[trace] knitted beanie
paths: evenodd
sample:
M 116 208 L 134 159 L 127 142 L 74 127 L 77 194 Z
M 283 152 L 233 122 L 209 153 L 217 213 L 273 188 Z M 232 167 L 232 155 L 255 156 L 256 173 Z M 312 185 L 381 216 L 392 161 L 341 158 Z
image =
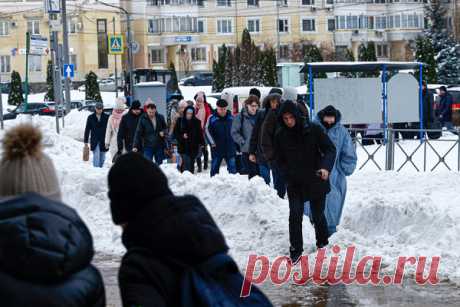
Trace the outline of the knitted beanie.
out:
M 140 153 L 128 153 L 119 157 L 110 170 L 108 176 L 108 181 L 110 205 L 113 221 L 117 226 L 129 222 L 134 218 L 147 206 L 152 205 L 155 199 L 173 194 L 169 188 L 167 178 L 160 168 L 151 161 L 147 160 Z
M 61 193 L 56 172 L 52 161 L 42 150 L 42 135 L 39 129 L 29 124 L 21 124 L 5 133 L 2 143 L 3 147 L 3 151 L 2 158 L 0 162 L 0 197 L 17 195 L 28 192 L 34 192 L 57 201 L 61 201 Z

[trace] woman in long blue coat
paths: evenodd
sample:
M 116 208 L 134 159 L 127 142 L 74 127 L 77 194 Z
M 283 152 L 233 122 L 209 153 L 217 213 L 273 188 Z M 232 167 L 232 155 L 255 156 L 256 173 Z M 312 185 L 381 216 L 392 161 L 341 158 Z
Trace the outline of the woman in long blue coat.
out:
M 336 227 L 339 225 L 345 200 L 347 189 L 346 177 L 351 175 L 355 170 L 357 162 L 356 150 L 349 133 L 345 127 L 341 123 L 341 112 L 332 106 L 328 106 L 320 111 L 314 121 L 318 125 L 325 131 L 336 147 L 336 159 L 333 170 L 330 175 L 330 182 L 331 190 L 326 199 L 325 215 L 327 220 L 329 236 L 336 232 Z M 304 214 L 312 219 L 309 202 L 305 202 L 305 207 Z

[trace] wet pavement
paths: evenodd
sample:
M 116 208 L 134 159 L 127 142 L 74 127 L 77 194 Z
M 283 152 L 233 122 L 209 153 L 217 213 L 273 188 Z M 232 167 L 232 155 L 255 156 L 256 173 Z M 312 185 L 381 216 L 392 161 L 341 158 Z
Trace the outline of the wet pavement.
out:
M 351 306 L 420 307 L 445 306 L 460 306 L 460 287 L 447 281 L 442 282 L 437 285 L 427 285 L 421 286 L 408 279 L 400 286 L 364 286 L 354 285 L 320 286 L 312 284 L 301 286 L 290 284 L 278 287 L 268 282 L 262 285 L 261 288 L 275 306 L 290 307 L 310 306 L 319 307 Z M 120 259 L 117 257 L 97 255 L 95 259 L 94 263 L 100 270 L 103 276 L 106 288 L 107 306 L 113 307 L 117 307 L 121 306 L 117 278 L 118 267 Z

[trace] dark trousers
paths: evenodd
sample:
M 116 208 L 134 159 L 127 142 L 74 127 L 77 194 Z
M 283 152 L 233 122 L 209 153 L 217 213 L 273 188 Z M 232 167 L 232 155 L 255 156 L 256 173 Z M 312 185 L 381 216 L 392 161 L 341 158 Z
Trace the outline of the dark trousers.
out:
M 267 185 L 270 185 L 270 180 L 271 182 L 270 175 L 270 169 L 268 165 L 269 164 L 258 164 L 258 172 L 259 176 L 261 176 L 264 180 Z
M 181 171 L 181 172 L 188 171 L 193 174 L 194 172 L 195 167 L 194 166 L 195 163 L 194 162 L 196 158 L 189 155 L 181 155 L 183 161 L 183 165 Z
M 249 158 L 249 153 L 242 153 L 242 160 L 243 168 L 250 179 L 258 175 L 259 173 L 258 165 L 257 164 L 250 161 Z
M 205 145 L 201 153 L 199 153 L 196 159 L 198 169 L 201 170 L 203 165 L 204 167 L 205 171 L 208 167 L 209 157 L 209 153 L 207 147 L 207 145 Z M 203 164 L 202 163 L 201 156 L 203 156 Z
M 304 199 L 299 191 L 288 191 L 289 205 L 290 210 L 289 219 L 289 231 L 291 247 L 299 251 L 303 251 L 303 245 L 302 226 L 304 207 Z M 324 214 L 325 204 L 325 194 L 321 197 L 310 200 L 310 204 L 316 236 L 316 245 L 319 246 L 328 244 L 328 228 L 326 219 Z
M 273 179 L 274 187 L 278 194 L 279 198 L 284 198 L 284 197 L 286 193 L 286 182 L 283 175 L 282 174 L 281 170 L 278 168 L 276 164 L 272 164 L 271 166 Z

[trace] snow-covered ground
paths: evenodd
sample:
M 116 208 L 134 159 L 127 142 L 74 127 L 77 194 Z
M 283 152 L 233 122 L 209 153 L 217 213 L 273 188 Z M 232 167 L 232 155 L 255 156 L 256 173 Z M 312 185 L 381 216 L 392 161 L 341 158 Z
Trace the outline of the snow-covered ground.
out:
M 369 163 L 362 171 L 358 171 L 349 178 L 347 201 L 339 231 L 332 237 L 331 244 L 338 244 L 344 251 L 347 245 L 355 245 L 359 255 L 381 255 L 388 270 L 393 269 L 398 256 L 441 256 L 440 276 L 460 284 L 460 206 L 460 195 L 456 189 L 460 184 L 460 173 L 441 170 L 431 173 L 417 173 L 407 168 L 400 172 L 379 172 Z M 289 245 L 288 228 L 288 202 L 277 197 L 276 193 L 259 178 L 248 181 L 246 176 L 222 174 L 211 179 L 207 174 L 194 175 L 178 173 L 172 164 L 162 167 L 167 175 L 172 189 L 177 194 L 194 194 L 201 199 L 213 216 L 225 235 L 232 254 L 242 269 L 250 252 L 273 257 L 287 254 Z M 5 122 L 7 128 L 24 121 L 40 126 L 45 136 L 46 151 L 53 159 L 59 174 L 65 202 L 77 210 L 91 229 L 97 251 L 109 254 L 120 254 L 124 251 L 120 239 L 121 229 L 112 225 L 107 194 L 107 174 L 110 166 L 108 161 L 103 169 L 94 169 L 90 163 L 82 161 L 82 136 L 87 113 L 73 111 L 65 118 L 66 126 L 61 135 L 56 135 L 54 118 L 20 116 L 17 120 Z M 314 245 L 314 231 L 309 222 L 304 220 L 304 246 Z M 452 144 L 441 142 L 435 146 L 445 153 Z M 400 143 L 406 148 L 417 146 L 417 141 Z M 363 151 L 359 150 L 359 165 L 366 159 Z M 450 154 L 455 163 L 457 157 L 456 150 Z

